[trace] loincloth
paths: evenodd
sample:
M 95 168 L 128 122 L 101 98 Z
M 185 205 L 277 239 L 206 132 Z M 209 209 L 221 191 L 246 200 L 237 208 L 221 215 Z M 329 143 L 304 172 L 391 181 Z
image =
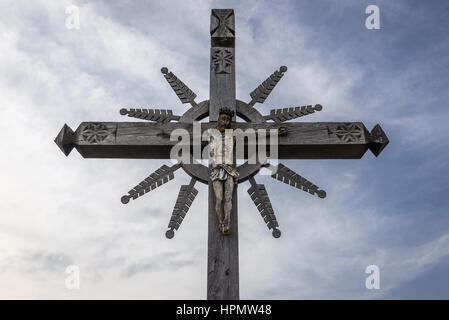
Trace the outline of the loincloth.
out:
M 236 183 L 239 176 L 239 174 L 237 171 L 233 166 L 225 164 L 219 164 L 217 167 L 212 169 L 210 174 L 210 178 L 213 182 L 214 181 L 218 180 L 223 181 L 227 180 L 228 176 L 234 177 L 233 178 Z

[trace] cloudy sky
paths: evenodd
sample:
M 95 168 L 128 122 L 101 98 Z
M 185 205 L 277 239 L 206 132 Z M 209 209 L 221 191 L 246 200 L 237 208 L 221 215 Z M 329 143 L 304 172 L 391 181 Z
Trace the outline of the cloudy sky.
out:
M 273 239 L 247 193 L 249 183 L 239 185 L 240 279 L 241 299 L 314 299 L 449 298 L 449 199 L 448 195 L 449 131 L 449 55 L 448 17 L 449 5 L 446 1 L 135 1 L 31 1 L 3 0 L 0 4 L 0 132 L 0 171 L 2 200 L 0 204 L 0 298 L 98 299 L 102 298 L 171 299 L 205 299 L 206 293 L 207 224 L 207 185 L 197 184 L 199 193 L 175 239 L 167 240 L 164 235 L 180 185 L 190 181 L 181 169 L 175 173 L 176 179 L 124 207 L 119 197 L 168 160 L 85 160 L 74 150 L 67 159 L 52 141 L 65 122 L 75 130 L 81 121 L 133 121 L 119 116 L 119 108 L 132 106 L 170 108 L 178 115 L 186 110 L 161 75 L 160 68 L 166 65 L 198 94 L 198 102 L 209 98 L 209 17 L 211 8 L 234 8 L 236 16 L 237 98 L 249 102 L 249 92 L 281 65 L 289 66 L 287 73 L 263 105 L 255 106 L 265 115 L 273 108 L 320 103 L 325 109 L 300 121 L 363 121 L 369 129 L 380 122 L 392 142 L 377 159 L 369 152 L 360 160 L 326 160 L 286 161 L 282 162 L 326 190 L 329 197 L 323 200 L 261 175 L 257 181 L 266 185 L 283 233 L 281 239 Z M 365 8 L 372 3 L 380 7 L 380 30 L 365 29 Z M 367 290 L 365 269 L 369 264 L 380 267 L 380 290 Z M 80 267 L 80 290 L 68 290 L 65 285 L 68 265 Z M 80 14 L 80 29 L 66 28 L 66 7 L 76 4 Z

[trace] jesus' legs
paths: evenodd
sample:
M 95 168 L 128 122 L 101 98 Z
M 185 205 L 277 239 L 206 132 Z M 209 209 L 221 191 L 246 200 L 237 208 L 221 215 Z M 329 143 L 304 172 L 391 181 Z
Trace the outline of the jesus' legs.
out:
M 228 175 L 228 176 L 224 184 L 224 233 L 229 235 L 230 231 L 230 218 L 232 207 L 232 197 L 234 186 L 234 180 L 232 176 Z
M 219 227 L 220 231 L 222 231 L 223 219 L 223 211 L 222 207 L 223 199 L 223 182 L 219 180 L 215 180 L 214 182 L 213 180 L 213 191 L 214 189 L 216 203 L 215 204 L 215 209 L 217 214 Z

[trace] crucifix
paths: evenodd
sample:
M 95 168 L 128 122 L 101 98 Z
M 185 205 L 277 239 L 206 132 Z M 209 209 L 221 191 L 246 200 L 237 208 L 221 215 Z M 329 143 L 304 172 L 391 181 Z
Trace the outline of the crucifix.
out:
M 223 121 L 235 128 L 261 130 L 281 130 L 278 139 L 278 159 L 360 159 L 369 148 L 377 158 L 389 141 L 381 126 L 377 125 L 369 132 L 362 122 L 285 122 L 323 110 L 320 104 L 271 109 L 270 114 L 262 115 L 255 106 L 263 103 L 287 71 L 285 65 L 275 71 L 250 94 L 251 100 L 247 102 L 236 99 L 235 84 L 235 22 L 233 9 L 212 9 L 210 24 L 211 45 L 210 56 L 210 99 L 196 103 L 196 94 L 166 67 L 161 69 L 162 74 L 183 104 L 190 104 L 190 108 L 181 115 L 174 115 L 171 110 L 127 108 L 120 109 L 121 115 L 139 119 L 146 122 L 82 122 L 75 131 L 65 124 L 54 141 L 67 157 L 74 147 L 85 158 L 170 159 L 171 149 L 179 142 L 169 138 L 174 130 L 181 129 L 194 136 L 194 123 L 208 117 L 210 122 L 201 122 L 201 133 L 217 126 Z M 264 166 L 271 170 L 273 178 L 312 195 L 325 198 L 326 192 L 313 183 L 282 164 L 276 166 L 261 162 L 251 163 L 247 161 L 237 167 L 235 154 L 228 168 L 220 167 L 218 171 L 197 161 L 178 161 L 170 166 L 164 165 L 144 179 L 120 199 L 124 205 L 173 179 L 175 171 L 181 168 L 191 177 L 190 183 L 181 187 L 165 234 L 168 239 L 172 239 L 179 228 L 198 192 L 195 186 L 196 182 L 208 184 L 208 238 L 207 299 L 239 299 L 238 228 L 237 185 L 249 181 L 248 193 L 274 238 L 280 238 L 281 232 L 265 186 L 256 182 L 255 176 Z M 220 210 L 216 207 L 217 201 L 225 202 L 228 221 L 220 221 Z M 226 195 L 225 183 L 232 180 L 233 186 Z M 224 189 L 215 181 L 221 181 Z M 225 199 L 219 198 L 222 191 Z M 237 117 L 245 121 L 238 123 Z

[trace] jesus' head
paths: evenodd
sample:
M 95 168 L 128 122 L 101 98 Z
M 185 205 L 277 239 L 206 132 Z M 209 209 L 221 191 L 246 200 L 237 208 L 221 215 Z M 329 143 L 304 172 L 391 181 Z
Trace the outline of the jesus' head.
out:
M 231 128 L 231 124 L 232 118 L 234 115 L 234 111 L 228 108 L 221 108 L 219 111 L 218 125 L 217 126 L 219 131 L 223 131 L 226 129 L 227 129 Z

